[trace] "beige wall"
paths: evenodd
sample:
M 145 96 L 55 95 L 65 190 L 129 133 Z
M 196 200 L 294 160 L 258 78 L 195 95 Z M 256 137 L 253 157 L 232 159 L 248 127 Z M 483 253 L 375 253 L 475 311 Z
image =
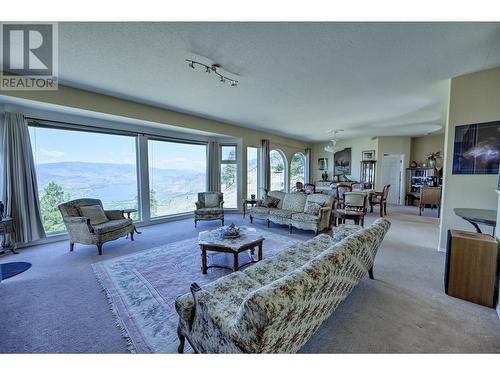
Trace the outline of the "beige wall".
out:
M 452 175 L 453 150 L 455 133 L 455 127 L 460 125 L 496 121 L 500 120 L 500 68 L 497 68 L 457 77 L 451 80 L 449 106 L 448 121 L 445 134 L 445 147 L 443 200 L 442 217 L 440 229 L 440 248 L 445 249 L 446 245 L 447 231 L 451 228 L 471 231 L 475 230 L 472 226 L 454 214 L 453 209 L 459 207 L 465 207 L 491 209 L 496 209 L 498 197 L 495 191 L 498 176 L 494 175 Z M 491 233 L 491 228 L 483 227 L 485 233 Z
M 497 190 L 498 197 L 497 210 L 497 223 L 500 223 L 500 190 Z M 497 299 L 497 305 L 496 310 L 499 317 L 500 317 L 500 289 L 498 290 Z M 495 235 L 498 241 L 500 241 L 500 225 L 497 225 Z
M 101 94 L 60 85 L 57 91 L 1 91 L 0 95 L 26 99 L 44 103 L 62 106 L 61 111 L 66 107 L 75 108 L 80 110 L 89 111 L 88 116 L 95 112 L 100 113 L 174 126 L 179 128 L 192 129 L 240 138 L 242 142 L 242 196 L 246 198 L 246 189 L 247 173 L 246 168 L 247 146 L 260 147 L 261 139 L 269 139 L 273 149 L 280 149 L 286 155 L 288 164 L 296 151 L 304 152 L 311 144 L 293 139 L 272 134 L 201 117 L 182 113 Z
M 351 173 L 348 177 L 353 180 L 360 181 L 360 164 L 362 156 L 362 151 L 375 150 L 377 155 L 377 139 L 374 137 L 364 137 L 362 138 L 357 138 L 340 140 L 338 143 L 338 148 L 351 148 Z M 316 143 L 313 148 L 313 162 L 312 160 L 314 181 L 321 180 L 321 175 L 323 171 L 318 171 L 318 158 L 328 158 L 328 171 L 330 179 L 333 175 L 333 157 L 331 153 L 325 151 L 323 148 L 332 142 Z
M 411 151 L 410 162 L 415 161 L 418 163 L 422 163 L 427 161 L 427 157 L 430 153 L 435 152 L 441 152 L 441 156 L 444 157 L 444 140 L 445 136 L 444 132 L 439 134 L 432 134 L 424 136 L 411 138 Z M 443 160 L 442 158 L 437 160 L 436 166 L 442 168 Z

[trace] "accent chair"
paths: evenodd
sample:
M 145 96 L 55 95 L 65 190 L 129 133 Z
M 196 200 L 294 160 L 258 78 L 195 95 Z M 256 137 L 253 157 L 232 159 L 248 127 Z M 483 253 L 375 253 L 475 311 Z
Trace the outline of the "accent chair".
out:
M 198 195 L 198 200 L 199 201 L 195 202 L 196 206 L 194 222 L 196 229 L 198 221 L 217 220 L 221 220 L 222 225 L 224 225 L 223 192 L 199 192 Z
M 373 211 L 373 206 L 376 205 L 380 205 L 380 217 L 382 217 L 387 214 L 387 209 L 386 211 L 387 204 L 387 200 L 389 189 L 391 185 L 385 185 L 382 192 L 373 192 L 371 193 L 369 198 L 370 210 L 371 214 Z
M 78 243 L 97 246 L 99 255 L 102 255 L 102 247 L 104 243 L 129 235 L 132 242 L 135 228 L 132 219 L 125 218 L 122 211 L 118 210 L 104 210 L 101 200 L 97 199 L 83 198 L 85 199 L 78 199 L 63 203 L 58 206 L 69 235 L 70 241 L 70 251 L 74 251 L 74 244 Z

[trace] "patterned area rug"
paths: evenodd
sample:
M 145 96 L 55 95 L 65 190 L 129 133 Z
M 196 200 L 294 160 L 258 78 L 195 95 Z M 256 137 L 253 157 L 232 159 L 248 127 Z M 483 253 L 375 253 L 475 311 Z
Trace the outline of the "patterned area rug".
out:
M 137 353 L 176 353 L 178 344 L 177 331 L 178 316 L 174 306 L 175 297 L 188 292 L 190 284 L 196 282 L 201 286 L 232 272 L 228 269 L 210 268 L 206 276 L 201 273 L 201 259 L 197 237 L 128 255 L 100 262 L 93 265 L 94 271 L 108 298 L 117 323 L 129 345 L 129 351 Z M 300 240 L 265 231 L 261 231 L 265 237 L 264 246 L 264 258 L 274 255 Z

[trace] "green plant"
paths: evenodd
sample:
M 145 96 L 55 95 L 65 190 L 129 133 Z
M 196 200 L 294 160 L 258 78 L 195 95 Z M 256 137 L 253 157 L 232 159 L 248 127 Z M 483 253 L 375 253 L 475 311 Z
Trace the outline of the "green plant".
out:
M 70 198 L 69 193 L 64 192 L 63 187 L 54 182 L 50 182 L 44 189 L 41 199 L 40 198 L 41 213 L 43 225 L 46 232 L 55 232 L 65 230 L 65 228 L 62 217 L 58 208 L 61 203 L 67 202 Z

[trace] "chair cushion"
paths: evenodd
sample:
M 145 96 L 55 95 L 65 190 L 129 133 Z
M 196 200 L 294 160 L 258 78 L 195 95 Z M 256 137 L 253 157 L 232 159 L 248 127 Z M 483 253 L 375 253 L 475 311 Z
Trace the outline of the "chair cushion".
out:
M 333 240 L 337 242 L 342 240 L 350 235 L 363 229 L 364 228 L 358 225 L 348 224 L 342 224 L 337 227 L 332 228 L 332 236 Z
M 208 208 L 201 208 L 194 211 L 196 212 L 194 213 L 203 215 L 204 214 L 221 214 L 225 211 L 224 210 L 218 207 L 210 207 Z
M 98 234 L 102 234 L 111 232 L 133 224 L 133 223 L 132 219 L 122 219 L 118 220 L 111 220 L 101 224 L 93 225 L 94 231 L 94 233 Z
M 262 201 L 261 206 L 264 207 L 269 208 L 273 207 L 277 207 L 280 201 L 280 199 L 270 196 L 268 196 Z
M 269 212 L 269 208 L 260 206 L 256 206 L 256 207 L 251 208 L 250 213 L 260 215 L 267 215 Z
M 319 221 L 319 215 L 313 215 L 305 213 L 296 213 L 292 214 L 292 220 L 295 221 L 307 222 L 316 223 Z
M 278 205 L 275 207 L 279 208 L 282 208 L 283 200 L 285 196 L 286 193 L 282 191 L 269 191 L 266 196 L 270 196 L 279 199 Z
M 90 219 L 90 224 L 93 225 L 105 223 L 109 221 L 103 209 L 100 205 L 91 205 L 87 206 L 80 206 L 79 209 L 81 216 L 86 217 Z
M 304 209 L 304 213 L 307 214 L 315 216 L 318 216 L 320 211 L 323 206 L 322 204 L 315 202 L 307 202 L 307 203 Z
M 293 213 L 295 213 L 294 211 L 283 209 L 274 209 L 276 210 L 272 210 L 269 212 L 270 216 L 274 217 L 285 218 L 291 218 Z

